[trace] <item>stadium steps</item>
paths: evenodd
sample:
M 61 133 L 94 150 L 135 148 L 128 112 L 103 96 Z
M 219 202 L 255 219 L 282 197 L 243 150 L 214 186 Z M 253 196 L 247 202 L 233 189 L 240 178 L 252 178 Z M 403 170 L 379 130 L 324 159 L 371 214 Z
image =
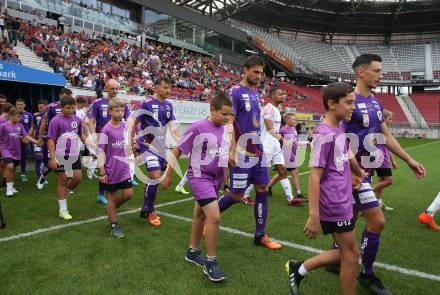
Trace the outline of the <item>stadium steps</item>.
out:
M 426 79 L 429 80 L 433 80 L 433 72 L 432 53 L 432 48 L 431 44 L 425 44 L 425 67 Z
M 398 101 L 405 113 L 412 127 L 419 127 L 426 128 L 429 126 L 428 125 L 425 119 L 422 114 L 413 101 L 410 96 L 405 95 L 401 95 L 403 96 L 396 96 L 397 101 Z
M 411 125 L 413 124 L 412 118 L 408 116 L 404 109 L 401 106 L 395 95 L 390 93 L 386 93 L 388 94 L 377 94 L 376 97 L 382 102 L 384 109 L 388 109 L 394 113 L 394 117 L 393 121 L 396 123 L 400 124 Z
M 53 69 L 46 63 L 41 60 L 34 52 L 25 46 L 22 42 L 18 42 L 16 47 L 14 48 L 18 55 L 22 63 L 22 65 L 44 71 L 53 73 Z
M 345 51 L 349 57 L 352 64 L 355 60 L 355 57 L 352 51 L 349 46 L 345 45 L 347 46 L 344 46 Z M 358 56 L 357 54 L 356 56 Z
M 399 104 L 401 108 L 405 114 L 409 122 L 412 127 L 419 127 L 420 125 L 420 120 L 416 120 L 415 112 L 413 113 L 405 102 L 403 98 L 399 96 L 396 96 L 396 99 Z

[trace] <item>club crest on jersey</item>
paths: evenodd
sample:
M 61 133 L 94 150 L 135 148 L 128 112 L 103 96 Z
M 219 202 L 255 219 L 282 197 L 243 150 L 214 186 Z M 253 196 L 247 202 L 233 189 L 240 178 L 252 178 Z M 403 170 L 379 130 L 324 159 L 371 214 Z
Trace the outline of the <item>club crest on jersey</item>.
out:
M 168 110 L 166 113 L 166 117 L 169 119 L 170 118 L 170 114 L 171 114 Z
M 72 128 L 76 129 L 78 127 L 78 123 L 76 122 L 72 122 L 71 125 Z
M 382 111 L 377 111 L 377 116 L 380 122 L 381 120 L 382 122 L 382 118 L 383 116 Z
M 27 117 L 24 119 L 24 123 L 27 123 L 25 124 L 29 123 L 29 119 Z
M 17 127 L 17 131 L 19 132 L 21 128 L 19 127 Z
M 369 127 L 369 122 L 370 124 L 369 119 L 369 114 L 367 113 L 365 114 L 363 114 L 363 126 L 365 127 Z

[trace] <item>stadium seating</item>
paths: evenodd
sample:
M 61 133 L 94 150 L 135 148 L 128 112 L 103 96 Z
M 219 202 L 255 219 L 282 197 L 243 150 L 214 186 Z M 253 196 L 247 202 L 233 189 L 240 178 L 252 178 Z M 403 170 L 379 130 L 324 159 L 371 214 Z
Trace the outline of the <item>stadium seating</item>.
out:
M 284 33 L 278 34 L 272 31 L 266 31 L 259 27 L 244 23 L 233 23 L 234 26 L 245 31 L 252 36 L 258 36 L 268 43 L 271 47 L 288 57 L 298 65 L 297 70 L 303 70 L 306 72 L 315 72 L 334 77 L 353 80 L 354 76 L 351 67 L 352 59 L 347 52 L 346 49 L 350 50 L 354 56 L 359 54 L 368 53 L 375 53 L 381 55 L 383 59 L 384 80 L 411 80 L 411 71 L 425 71 L 425 43 L 411 43 L 387 45 L 381 44 L 357 44 L 353 45 L 337 44 L 332 45 L 315 39 L 307 39 Z M 432 42 L 432 63 L 433 75 L 436 80 L 440 78 L 440 42 Z
M 394 94 L 377 94 L 376 96 L 382 103 L 384 108 L 389 110 L 393 112 L 394 114 L 394 120 L 392 120 L 396 123 L 403 124 L 409 124 L 408 118 L 406 116 L 395 96 Z
M 429 125 L 438 125 L 440 122 L 439 118 L 440 114 L 440 92 L 436 92 L 432 93 L 425 92 L 423 93 L 412 93 L 411 97 L 413 101 Z

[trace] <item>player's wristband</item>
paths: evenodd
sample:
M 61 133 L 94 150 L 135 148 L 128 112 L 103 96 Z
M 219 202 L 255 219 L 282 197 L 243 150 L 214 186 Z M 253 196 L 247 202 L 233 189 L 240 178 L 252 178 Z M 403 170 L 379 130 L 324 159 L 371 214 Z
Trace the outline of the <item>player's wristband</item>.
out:
M 99 178 L 100 177 L 106 176 L 106 173 L 102 174 L 99 174 Z

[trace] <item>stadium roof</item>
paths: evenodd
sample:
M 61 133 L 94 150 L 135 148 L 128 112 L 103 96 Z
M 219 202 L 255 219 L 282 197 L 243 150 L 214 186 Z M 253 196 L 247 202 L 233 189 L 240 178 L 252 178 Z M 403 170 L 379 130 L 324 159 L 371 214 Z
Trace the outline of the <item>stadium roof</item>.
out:
M 326 33 L 361 34 L 381 34 L 429 32 L 440 31 L 440 1 L 432 0 L 248 0 L 170 0 L 175 4 L 187 7 L 207 15 L 211 15 L 219 20 L 234 18 L 261 26 L 291 30 Z

